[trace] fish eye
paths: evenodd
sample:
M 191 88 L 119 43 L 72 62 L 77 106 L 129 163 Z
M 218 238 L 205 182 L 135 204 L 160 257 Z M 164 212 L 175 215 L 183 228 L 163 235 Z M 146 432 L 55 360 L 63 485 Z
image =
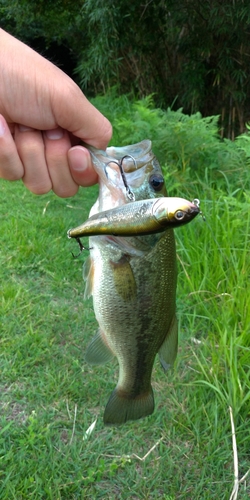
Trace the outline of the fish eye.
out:
M 175 218 L 179 221 L 183 220 L 185 216 L 185 212 L 181 210 L 179 210 L 175 212 Z
M 155 191 L 160 191 L 162 188 L 164 184 L 164 179 L 162 175 L 156 174 L 152 174 L 149 179 L 149 183 L 154 190 Z

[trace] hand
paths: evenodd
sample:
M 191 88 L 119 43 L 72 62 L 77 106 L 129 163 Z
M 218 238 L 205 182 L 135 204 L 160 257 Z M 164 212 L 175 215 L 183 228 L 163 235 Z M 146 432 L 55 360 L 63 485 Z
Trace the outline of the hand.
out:
M 0 68 L 0 177 L 10 180 L 22 179 L 28 189 L 37 194 L 43 194 L 52 189 L 59 196 L 63 197 L 72 196 L 77 192 L 79 185 L 88 186 L 97 182 L 97 176 L 92 166 L 90 155 L 87 149 L 79 145 L 81 140 L 100 149 L 106 149 L 112 133 L 112 128 L 108 121 L 85 97 L 78 86 L 65 74 L 58 68 L 30 48 L 7 33 L 0 29 L 0 45 L 1 49 Z

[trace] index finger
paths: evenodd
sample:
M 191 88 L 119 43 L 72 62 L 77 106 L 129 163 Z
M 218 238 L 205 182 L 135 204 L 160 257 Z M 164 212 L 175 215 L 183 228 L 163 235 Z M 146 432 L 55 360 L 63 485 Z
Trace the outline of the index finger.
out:
M 59 89 L 57 88 L 53 95 L 52 108 L 55 120 L 58 125 L 67 130 L 87 143 L 99 149 L 105 150 L 112 136 L 112 127 L 107 118 L 103 115 L 89 102 L 80 89 L 68 76 L 64 81 L 63 88 Z

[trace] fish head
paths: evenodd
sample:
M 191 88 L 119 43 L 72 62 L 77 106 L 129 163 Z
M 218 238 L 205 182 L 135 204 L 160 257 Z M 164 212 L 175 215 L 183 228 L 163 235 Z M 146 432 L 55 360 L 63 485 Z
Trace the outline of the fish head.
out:
M 105 152 L 89 147 L 93 164 L 99 178 L 99 196 L 96 204 L 92 207 L 91 214 L 123 205 L 132 201 L 167 196 L 163 174 L 159 163 L 152 151 L 150 140 L 145 140 L 133 145 L 122 147 L 109 147 Z

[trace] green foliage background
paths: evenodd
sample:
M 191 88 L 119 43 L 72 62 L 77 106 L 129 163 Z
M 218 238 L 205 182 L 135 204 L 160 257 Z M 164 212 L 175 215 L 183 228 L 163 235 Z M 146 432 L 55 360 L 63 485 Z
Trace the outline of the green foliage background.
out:
M 111 87 L 119 84 L 120 94 L 131 92 L 140 98 L 153 93 L 156 104 L 161 107 L 175 106 L 173 109 L 183 108 L 185 112 L 201 112 L 203 116 L 221 115 L 221 133 L 233 139 L 237 133 L 244 131 L 245 123 L 250 117 L 250 65 L 249 42 L 250 8 L 248 0 L 206 0 L 202 2 L 198 0 L 160 0 L 144 3 L 139 1 L 83 0 L 76 2 L 72 0 L 12 0 L 0 0 L 1 26 L 47 55 L 60 64 L 65 70 L 75 74 L 82 88 L 90 95 L 105 92 Z

